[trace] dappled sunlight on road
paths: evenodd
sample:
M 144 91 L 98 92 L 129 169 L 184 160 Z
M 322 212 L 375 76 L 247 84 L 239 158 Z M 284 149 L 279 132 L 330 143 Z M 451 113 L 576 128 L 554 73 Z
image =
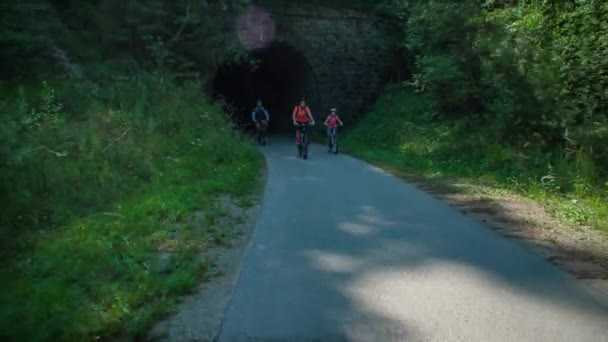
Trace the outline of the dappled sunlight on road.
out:
M 528 268 L 538 267 L 533 262 L 545 263 L 534 258 L 531 264 L 517 260 L 527 261 L 528 255 L 504 255 L 503 258 L 513 257 L 513 261 L 487 262 L 501 255 L 489 250 L 470 253 L 459 245 L 459 241 L 450 241 L 431 234 L 436 228 L 408 222 L 398 223 L 384 217 L 381 210 L 369 205 L 360 205 L 354 220 L 336 222 L 335 229 L 345 235 L 334 248 L 321 249 L 315 248 L 297 253 L 307 259 L 310 270 L 327 274 L 321 287 L 347 300 L 351 309 L 373 322 L 374 317 L 383 317 L 378 324 L 382 326 L 383 318 L 390 317 L 391 327 L 408 327 L 408 336 L 430 340 L 457 340 L 463 336 L 475 341 L 500 341 L 505 336 L 517 336 L 522 340 L 533 340 L 535 336 L 551 336 L 564 329 L 563 322 L 568 322 L 568 334 L 563 335 L 565 341 L 586 330 L 597 329 L 591 333 L 600 336 L 604 331 L 599 330 L 606 317 L 606 312 L 589 302 L 566 286 L 552 284 L 548 279 L 552 279 L 550 266 L 537 273 Z M 344 326 L 345 337 L 351 329 L 374 336 L 372 327 L 355 320 Z M 352 249 L 347 246 L 359 245 L 358 240 L 366 240 L 365 248 Z M 494 235 L 488 231 L 486 244 L 493 244 Z M 322 310 L 341 311 L 329 305 Z M 485 254 L 486 260 L 476 254 Z M 502 240 L 498 240 L 508 245 L 512 243 Z
M 351 273 L 359 271 L 363 264 L 355 258 L 349 256 L 320 251 L 308 251 L 303 253 L 318 270 L 340 273 Z
M 376 232 L 376 228 L 366 224 L 351 223 L 347 222 L 345 223 L 341 223 L 337 228 L 342 231 L 350 234 L 354 236 L 368 236 L 373 234 Z
M 349 157 L 315 153 L 316 165 L 304 160 L 295 161 L 286 157 L 294 152 L 292 143 L 265 149 L 271 178 L 266 191 L 263 208 L 250 255 L 245 264 L 241 284 L 236 294 L 226 329 L 228 335 L 311 340 L 394 341 L 597 341 L 608 338 L 608 308 L 594 301 L 568 276 L 511 241 L 504 239 L 446 204 L 383 172 L 378 176 L 368 165 Z
M 397 222 L 384 219 L 379 216 L 379 212 L 372 206 L 366 205 L 361 207 L 363 213 L 357 214 L 356 218 L 366 223 L 384 226 L 393 226 L 397 224 Z
M 378 167 L 372 165 L 367 165 L 365 168 L 373 173 L 385 176 L 390 176 L 392 175 L 388 172 Z
M 537 296 L 524 290 L 512 287 L 507 283 L 473 266 L 445 261 L 434 260 L 425 263 L 424 267 L 411 268 L 407 267 L 378 267 L 363 271 L 346 284 L 344 291 L 346 296 L 359 308 L 377 315 L 387 315 L 407 326 L 417 327 L 426 340 L 453 340 L 457 336 L 467 336 L 467 340 L 480 341 L 492 341 L 503 340 L 497 336 L 509 336 L 515 326 L 519 331 L 519 340 L 532 341 L 536 335 L 551 335 L 556 331 L 562 330 L 562 322 L 567 321 L 574 327 L 578 325 L 586 326 L 590 322 L 595 322 L 597 326 L 601 326 L 602 319 L 591 313 L 581 312 L 564 302 L 544 301 Z M 487 329 L 488 324 L 492 324 L 492 329 Z

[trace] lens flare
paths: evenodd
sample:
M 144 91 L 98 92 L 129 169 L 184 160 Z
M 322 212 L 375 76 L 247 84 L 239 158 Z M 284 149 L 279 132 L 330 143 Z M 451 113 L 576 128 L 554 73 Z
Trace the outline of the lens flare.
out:
M 238 18 L 236 30 L 240 41 L 246 49 L 251 50 L 259 49 L 268 47 L 274 39 L 275 31 L 275 25 L 270 13 L 259 7 L 252 7 Z

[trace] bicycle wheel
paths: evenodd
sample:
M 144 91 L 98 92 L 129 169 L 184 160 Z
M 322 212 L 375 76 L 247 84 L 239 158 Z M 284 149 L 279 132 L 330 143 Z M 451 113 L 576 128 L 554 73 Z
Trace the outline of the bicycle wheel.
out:
M 256 135 L 255 139 L 257 144 L 260 145 L 261 145 L 261 132 L 260 127 L 256 127 Z
M 335 131 L 333 137 L 334 154 L 338 154 L 338 150 L 337 135 Z
M 304 134 L 306 135 L 303 135 L 303 158 L 306 159 L 307 159 L 308 155 L 308 144 L 309 146 L 308 138 L 308 134 Z

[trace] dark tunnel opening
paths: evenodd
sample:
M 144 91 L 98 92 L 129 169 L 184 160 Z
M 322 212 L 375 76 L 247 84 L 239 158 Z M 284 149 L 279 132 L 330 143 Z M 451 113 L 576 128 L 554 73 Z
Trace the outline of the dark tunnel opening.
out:
M 294 48 L 286 44 L 276 42 L 266 48 L 252 51 L 251 54 L 258 62 L 255 68 L 245 62 L 225 64 L 220 67 L 212 80 L 211 91 L 214 98 L 223 97 L 229 107 L 226 111 L 231 112 L 231 118 L 238 127 L 247 132 L 252 132 L 254 128 L 251 119 L 251 113 L 256 103 L 257 99 L 261 99 L 270 114 L 269 133 L 281 133 L 291 131 L 291 111 L 301 97 L 307 98 L 307 85 L 312 79 L 310 69 L 306 58 Z

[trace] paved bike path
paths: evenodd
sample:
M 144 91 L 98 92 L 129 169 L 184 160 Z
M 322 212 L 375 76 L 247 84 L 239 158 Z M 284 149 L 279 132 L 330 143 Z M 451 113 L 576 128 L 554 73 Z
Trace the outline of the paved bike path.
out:
M 268 175 L 264 198 L 256 229 L 243 263 L 233 297 L 227 311 L 219 337 L 220 341 L 566 341 L 608 341 L 608 308 L 591 298 L 587 290 L 565 273 L 527 251 L 515 242 L 503 238 L 454 209 L 394 177 L 358 160 L 342 155 L 329 155 L 323 146 L 312 145 L 309 161 L 295 158 L 295 146 L 289 141 L 271 141 L 263 149 L 267 161 Z

